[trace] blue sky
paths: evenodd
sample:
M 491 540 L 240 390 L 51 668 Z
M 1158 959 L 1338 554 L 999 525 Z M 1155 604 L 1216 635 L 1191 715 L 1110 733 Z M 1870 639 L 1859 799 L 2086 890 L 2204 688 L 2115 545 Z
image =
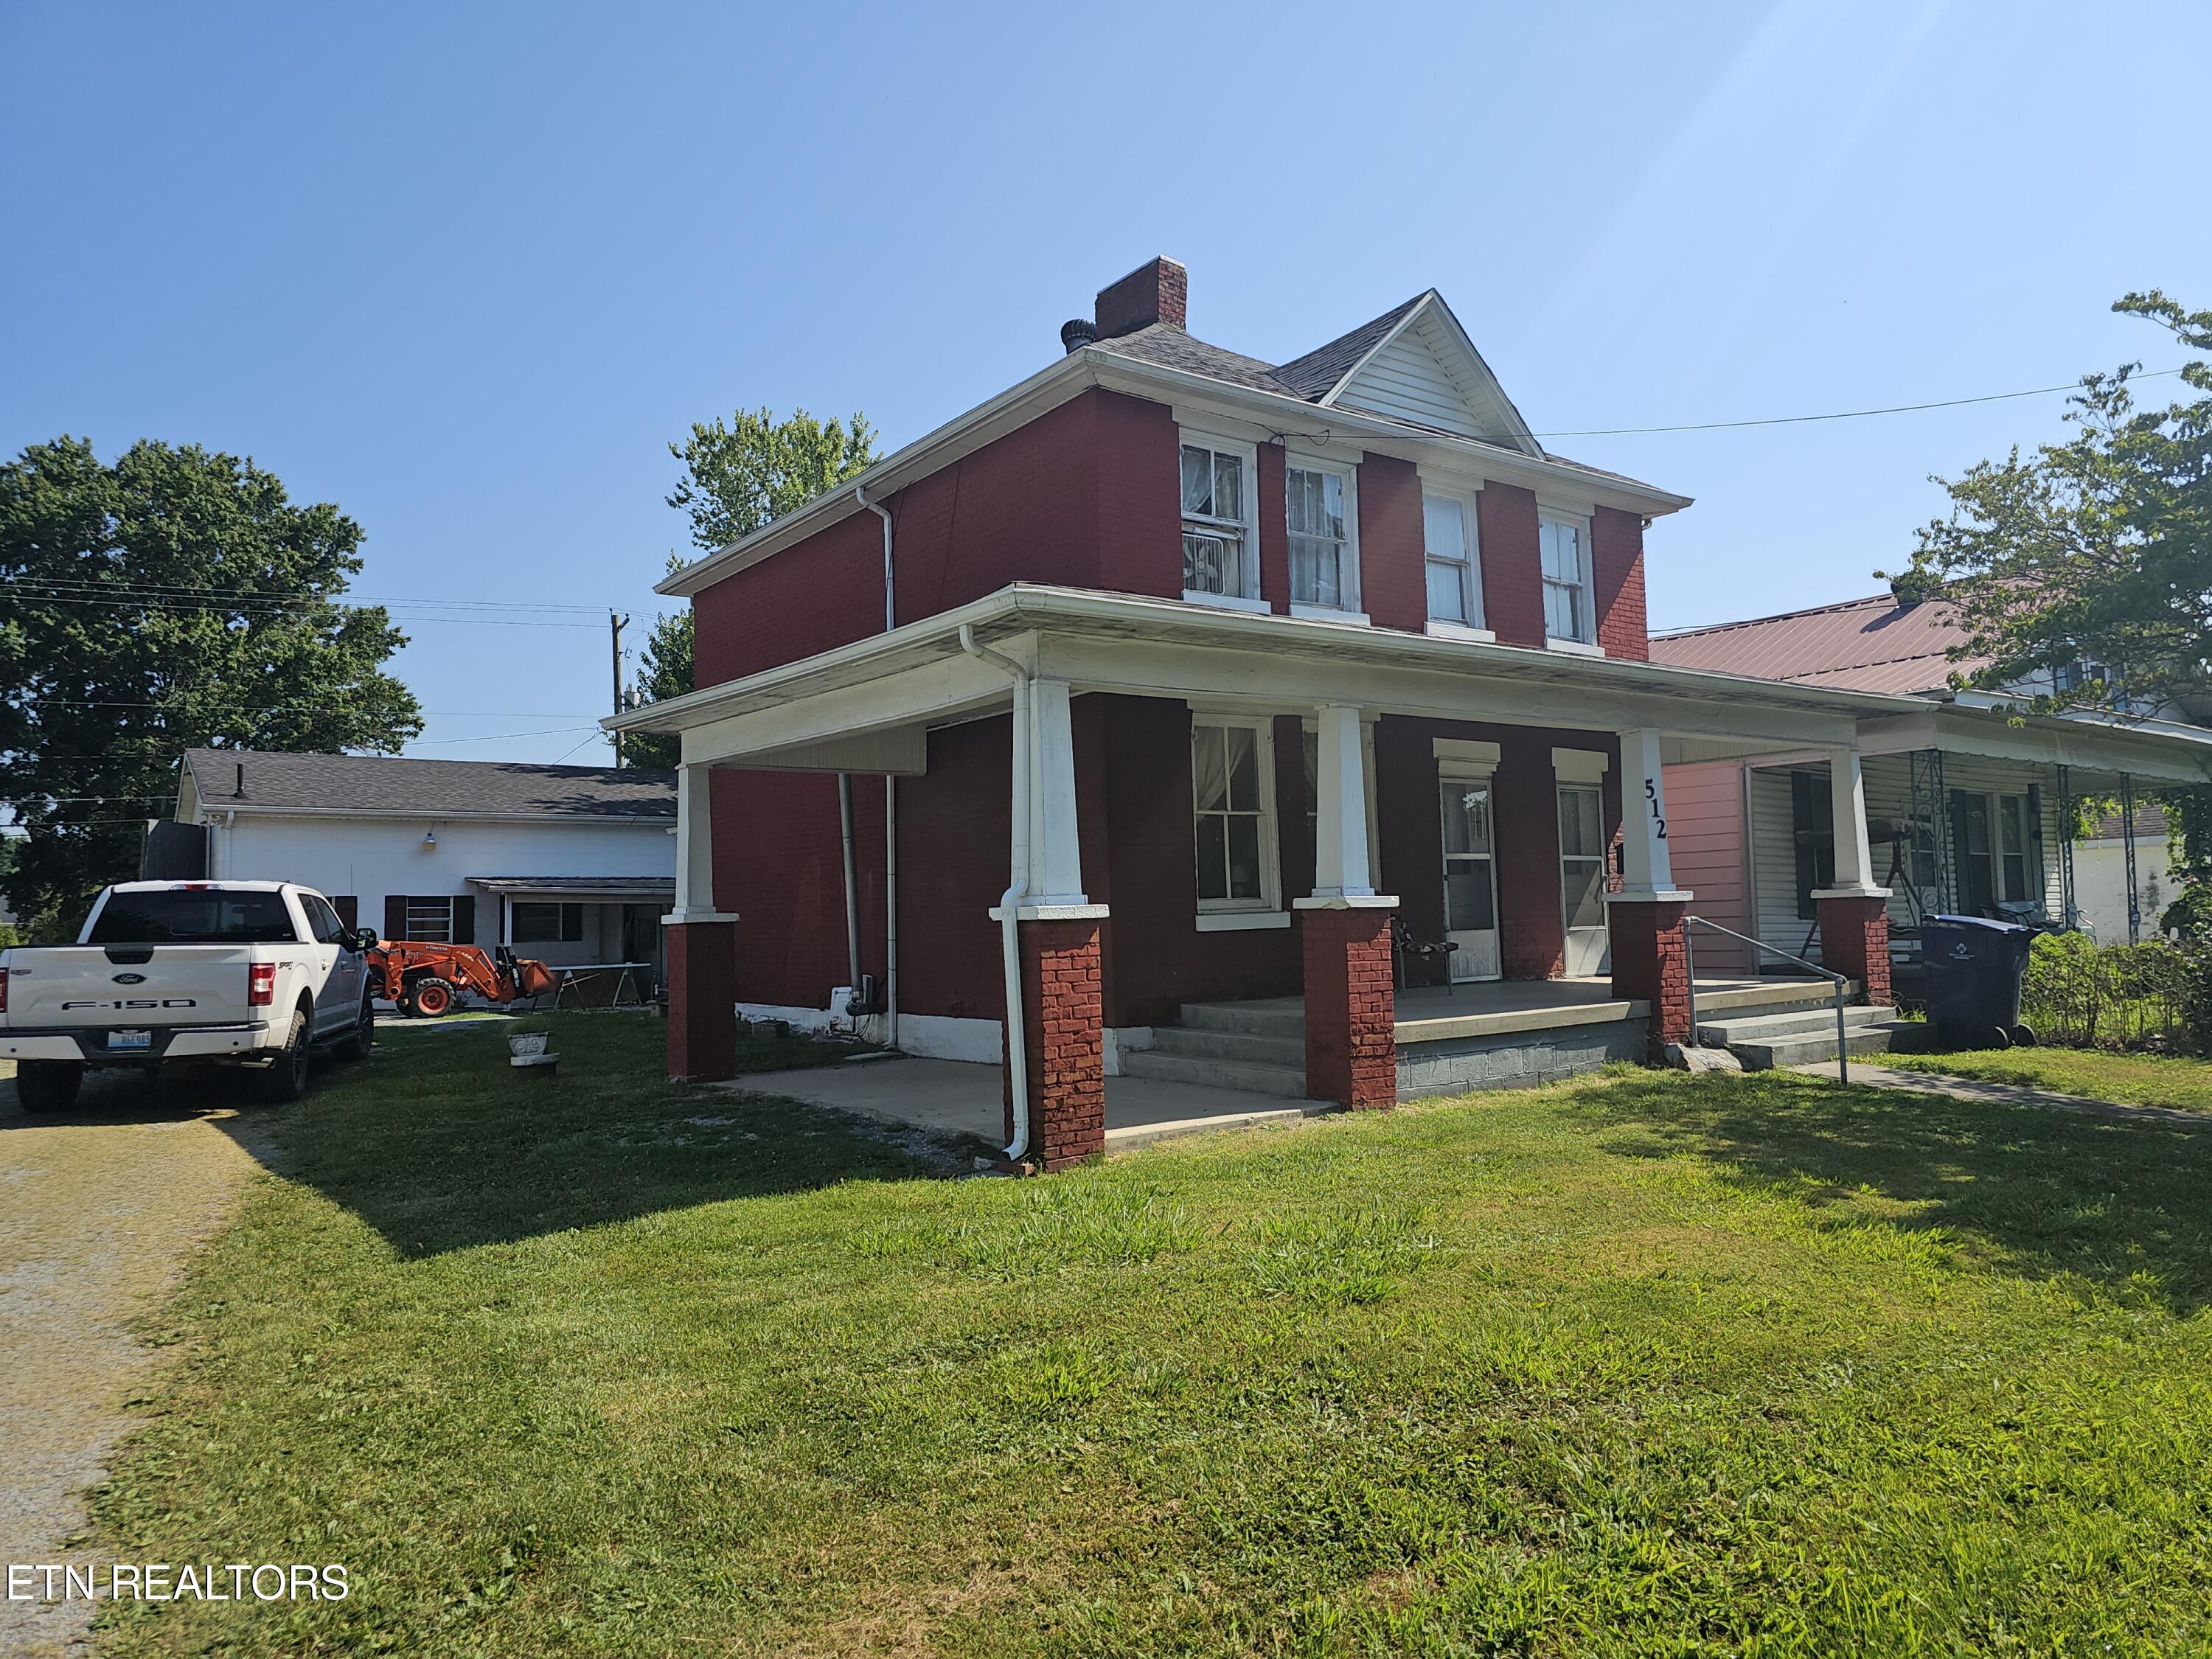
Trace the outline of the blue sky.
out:
M 604 617 L 518 605 L 655 610 L 649 586 L 685 536 L 665 444 L 696 420 L 744 405 L 866 412 L 896 446 L 1043 366 L 1097 288 L 1158 252 L 1188 265 L 1194 332 L 1279 361 L 1437 285 L 1539 433 L 1734 420 L 1942 399 L 2056 385 L 2119 361 L 2180 362 L 2165 335 L 2107 309 L 2130 287 L 2212 305 L 2212 224 L 2200 210 L 2205 155 L 2165 112 L 2198 107 L 2212 17 L 2203 5 L 1861 4 L 968 8 L 43 6 L 0 0 L 0 154 L 7 156 L 9 255 L 0 264 L 0 449 L 77 433 L 109 455 L 143 435 L 251 453 L 301 498 L 336 500 L 368 530 L 362 596 L 481 605 L 466 621 L 399 604 L 413 641 L 395 665 L 433 714 L 417 753 L 456 757 L 605 758 L 587 726 L 610 696 Z M 2060 433 L 2061 398 L 1741 431 L 1553 439 L 1554 449 L 1698 497 L 1649 538 L 1654 626 L 1718 620 L 1862 594 L 1942 504 L 1927 477 Z

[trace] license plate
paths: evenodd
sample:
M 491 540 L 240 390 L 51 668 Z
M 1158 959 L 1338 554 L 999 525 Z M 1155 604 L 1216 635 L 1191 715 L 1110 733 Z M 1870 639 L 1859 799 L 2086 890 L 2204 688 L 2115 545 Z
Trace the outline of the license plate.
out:
M 151 1031 L 145 1030 L 112 1030 L 107 1035 L 107 1047 L 109 1050 L 149 1050 L 151 1046 Z

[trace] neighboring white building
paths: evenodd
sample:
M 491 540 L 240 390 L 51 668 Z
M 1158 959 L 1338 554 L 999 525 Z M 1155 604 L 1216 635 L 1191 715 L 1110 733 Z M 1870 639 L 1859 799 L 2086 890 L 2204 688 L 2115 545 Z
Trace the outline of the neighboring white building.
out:
M 195 749 L 183 756 L 174 823 L 149 831 L 146 861 L 149 876 L 295 881 L 325 892 L 349 925 L 372 927 L 380 936 L 489 945 L 505 943 L 554 965 L 649 963 L 657 981 L 661 960 L 659 919 L 673 902 L 676 803 L 672 774 L 639 769 Z
M 2130 939 L 2126 839 L 2121 815 L 2109 814 L 2091 835 L 2077 843 L 2073 856 L 2075 898 L 2080 925 L 2100 943 L 2124 943 Z M 2137 807 L 2135 815 L 2136 884 L 2141 937 L 2157 937 L 2163 912 L 2180 894 L 2180 886 L 2170 877 L 2166 823 L 2160 807 L 2149 804 Z

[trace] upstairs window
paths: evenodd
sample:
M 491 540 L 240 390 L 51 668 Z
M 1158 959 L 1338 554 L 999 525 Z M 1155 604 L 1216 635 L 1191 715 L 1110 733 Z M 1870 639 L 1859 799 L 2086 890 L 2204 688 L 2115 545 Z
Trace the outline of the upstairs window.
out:
M 1544 608 L 1547 638 L 1585 644 L 1594 643 L 1587 527 L 1577 520 L 1547 516 L 1541 520 L 1540 531 Z
M 1475 521 L 1470 503 L 1462 496 L 1430 494 L 1423 496 L 1428 616 L 1432 620 L 1480 628 L 1483 617 L 1479 579 L 1474 560 Z
M 1184 592 L 1245 599 L 1258 597 L 1258 572 L 1249 510 L 1249 461 L 1246 455 L 1206 444 L 1185 442 L 1181 447 L 1181 466 Z
M 1289 539 L 1292 604 L 1345 611 L 1357 610 L 1356 586 L 1352 563 L 1348 475 L 1343 471 L 1295 465 L 1287 468 L 1286 525 Z

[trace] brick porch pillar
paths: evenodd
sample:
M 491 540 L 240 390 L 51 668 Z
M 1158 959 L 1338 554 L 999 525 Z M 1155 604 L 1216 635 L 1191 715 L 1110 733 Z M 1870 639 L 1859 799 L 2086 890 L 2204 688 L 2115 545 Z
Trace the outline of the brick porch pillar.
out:
M 1684 921 L 1687 910 L 1687 895 L 1658 900 L 1608 894 L 1607 917 L 1610 940 L 1612 994 L 1618 1000 L 1644 1000 L 1650 1006 L 1650 1052 L 1657 1059 L 1669 1044 L 1687 1042 L 1691 1028 L 1690 969 Z
M 1298 900 L 1304 969 L 1306 1089 L 1308 1097 L 1362 1109 L 1388 1108 L 1396 1102 L 1395 1006 L 1390 931 L 1396 900 L 1386 897 L 1378 902 L 1349 905 Z
M 1692 1038 L 1690 966 L 1685 920 L 1692 893 L 1674 887 L 1667 827 L 1663 758 L 1659 732 L 1639 727 L 1619 733 L 1623 769 L 1622 859 L 1624 886 L 1606 896 L 1613 999 L 1646 1001 L 1650 1006 L 1649 1052 L 1656 1060 L 1670 1043 L 1687 1043 Z
M 1103 1154 L 1104 1091 L 1100 907 L 1085 907 L 1100 915 L 1018 921 L 1030 1122 L 1028 1158 L 1046 1172 L 1058 1170 Z M 1006 1133 L 1011 1145 L 1014 1132 L 1012 1075 L 1008 1071 L 1004 1091 Z
M 668 1074 L 672 1080 L 697 1082 L 723 1080 L 736 1075 L 735 919 L 720 921 L 669 924 L 665 927 L 668 1005 Z
M 1887 1006 L 1892 997 L 1887 895 L 1825 890 L 1816 893 L 1823 963 L 1832 971 L 1844 974 L 1858 981 L 1869 1005 Z
M 677 886 L 673 909 L 663 917 L 668 1000 L 668 1073 L 673 1081 L 713 1081 L 735 1075 L 736 1016 L 735 929 L 738 916 L 714 908 L 711 769 L 696 763 L 680 766 L 678 775 Z

